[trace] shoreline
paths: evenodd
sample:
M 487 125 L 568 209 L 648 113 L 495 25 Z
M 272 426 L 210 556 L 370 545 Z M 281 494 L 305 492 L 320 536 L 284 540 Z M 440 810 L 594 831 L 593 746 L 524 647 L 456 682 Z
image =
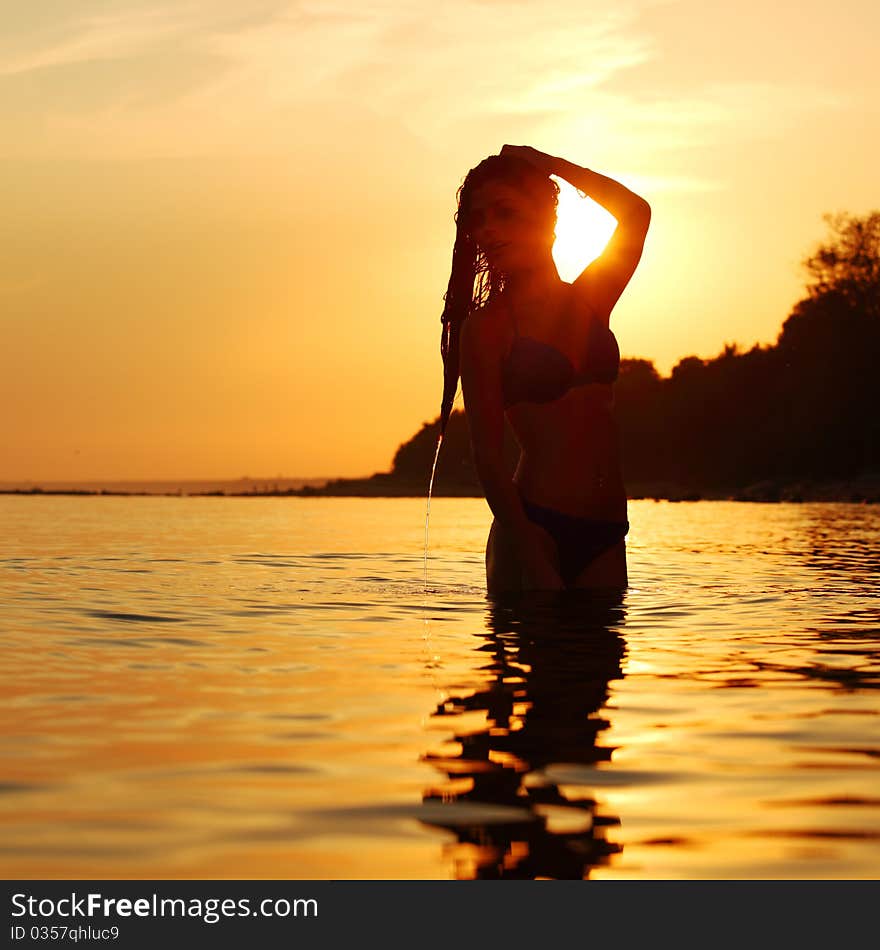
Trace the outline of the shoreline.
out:
M 725 491 L 688 488 L 668 483 L 633 484 L 627 492 L 628 501 L 645 500 L 677 502 L 712 501 L 736 501 L 758 503 L 806 503 L 815 502 L 861 504 L 880 504 L 880 476 L 870 475 L 852 479 L 824 482 L 806 480 L 790 482 L 768 480 Z M 362 479 L 331 479 L 324 485 L 308 485 L 296 488 L 255 488 L 239 491 L 211 490 L 197 491 L 160 491 L 109 489 L 55 489 L 36 486 L 25 488 L 0 488 L 0 495 L 39 496 L 174 497 L 292 497 L 427 498 L 427 487 L 383 473 Z M 436 487 L 431 498 L 484 498 L 483 493 L 469 484 Z

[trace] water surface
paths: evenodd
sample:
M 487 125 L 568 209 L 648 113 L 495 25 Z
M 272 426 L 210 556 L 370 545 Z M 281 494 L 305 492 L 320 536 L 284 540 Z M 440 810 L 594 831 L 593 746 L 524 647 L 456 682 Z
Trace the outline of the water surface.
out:
M 427 592 L 423 581 L 424 501 L 416 499 L 28 497 L 0 496 L 0 631 L 3 653 L 0 873 L 6 878 L 494 878 L 868 878 L 880 872 L 880 606 L 876 592 L 880 553 L 880 508 L 846 504 L 631 503 L 628 548 L 631 587 L 621 599 L 567 598 L 562 604 L 490 602 L 484 592 L 483 551 L 491 514 L 482 499 L 434 499 Z

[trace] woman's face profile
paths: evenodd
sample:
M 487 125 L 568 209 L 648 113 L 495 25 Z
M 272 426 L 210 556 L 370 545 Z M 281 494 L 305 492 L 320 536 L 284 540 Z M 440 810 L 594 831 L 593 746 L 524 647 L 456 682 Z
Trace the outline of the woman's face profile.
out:
M 553 240 L 553 223 L 539 213 L 537 202 L 527 193 L 520 189 L 500 181 L 490 181 L 476 187 L 471 197 L 468 213 L 469 232 L 492 266 L 504 272 L 534 265 L 536 257 L 550 251 Z

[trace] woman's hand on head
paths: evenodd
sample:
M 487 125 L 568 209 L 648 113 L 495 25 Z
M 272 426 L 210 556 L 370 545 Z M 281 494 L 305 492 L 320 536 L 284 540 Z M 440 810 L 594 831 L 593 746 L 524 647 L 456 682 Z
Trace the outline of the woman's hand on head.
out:
M 514 157 L 525 161 L 549 176 L 552 173 L 550 169 L 550 164 L 552 160 L 550 156 L 530 146 L 504 144 L 499 154 L 504 157 Z

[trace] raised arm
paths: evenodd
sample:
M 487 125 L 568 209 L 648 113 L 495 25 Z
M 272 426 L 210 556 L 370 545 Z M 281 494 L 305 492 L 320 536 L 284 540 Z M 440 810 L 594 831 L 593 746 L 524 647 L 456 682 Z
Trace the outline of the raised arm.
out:
M 607 325 L 612 310 L 632 276 L 640 260 L 651 217 L 651 210 L 647 201 L 613 179 L 526 146 L 506 146 L 502 147 L 502 154 L 515 154 L 529 161 L 548 174 L 562 178 L 589 196 L 615 217 L 619 224 L 602 254 L 585 269 L 572 284 L 579 299 Z
M 529 589 L 557 590 L 565 587 L 552 561 L 547 542 L 540 529 L 527 518 L 517 491 L 505 468 L 503 454 L 504 426 L 501 374 L 502 339 L 490 313 L 482 312 L 468 318 L 462 327 L 460 353 L 460 376 L 470 432 L 473 460 L 488 503 L 504 534 L 512 541 L 523 572 L 523 587 Z

